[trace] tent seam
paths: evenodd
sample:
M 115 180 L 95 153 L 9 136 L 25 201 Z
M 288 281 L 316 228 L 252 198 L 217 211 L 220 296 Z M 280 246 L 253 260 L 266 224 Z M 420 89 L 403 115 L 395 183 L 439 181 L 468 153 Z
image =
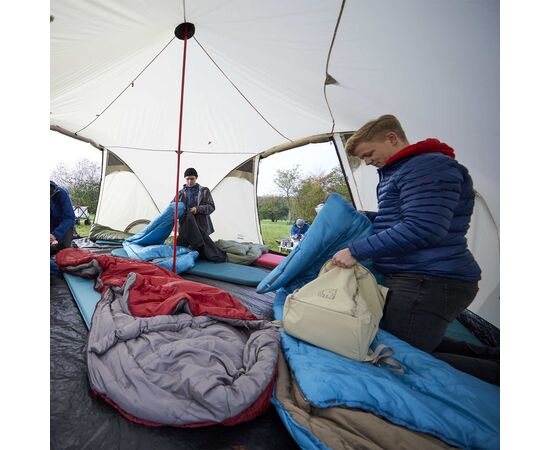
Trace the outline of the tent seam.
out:
M 327 93 L 327 81 L 329 77 L 328 69 L 333 48 L 341 19 L 345 5 L 346 0 L 342 0 L 340 11 L 338 17 L 333 34 L 331 44 L 329 48 L 325 70 L 325 80 L 323 89 L 324 91 L 324 96 L 327 107 L 332 120 L 332 124 L 331 133 L 334 133 L 335 125 L 335 120 L 328 100 Z

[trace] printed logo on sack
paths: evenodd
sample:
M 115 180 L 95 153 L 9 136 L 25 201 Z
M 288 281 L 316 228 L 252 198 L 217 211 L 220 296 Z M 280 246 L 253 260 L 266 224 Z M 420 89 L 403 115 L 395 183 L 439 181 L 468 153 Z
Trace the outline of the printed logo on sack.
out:
M 319 291 L 317 294 L 319 297 L 327 299 L 332 300 L 335 298 L 337 291 L 337 289 L 324 289 L 326 290 Z

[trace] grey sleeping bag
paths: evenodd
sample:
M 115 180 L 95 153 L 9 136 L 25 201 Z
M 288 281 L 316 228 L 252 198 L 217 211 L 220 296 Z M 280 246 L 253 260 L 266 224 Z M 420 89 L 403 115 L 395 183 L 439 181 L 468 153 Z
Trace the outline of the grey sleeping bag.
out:
M 88 344 L 88 372 L 92 389 L 106 397 L 124 411 L 138 418 L 155 424 L 184 425 L 212 422 L 218 423 L 238 415 L 251 406 L 268 387 L 273 378 L 277 359 L 279 333 L 268 321 L 232 319 L 195 316 L 185 313 L 144 318 L 131 316 L 128 306 L 129 290 L 136 278 L 132 272 L 122 287 L 110 287 L 103 295 L 94 314 Z

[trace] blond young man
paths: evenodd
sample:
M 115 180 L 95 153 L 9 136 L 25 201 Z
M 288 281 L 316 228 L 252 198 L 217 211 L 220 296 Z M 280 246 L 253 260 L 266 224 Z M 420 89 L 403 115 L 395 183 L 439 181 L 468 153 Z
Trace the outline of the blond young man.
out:
M 391 333 L 417 347 L 447 361 L 459 369 L 494 383 L 499 384 L 497 352 L 444 338 L 448 326 L 473 300 L 477 292 L 481 271 L 473 256 L 467 247 L 466 235 L 473 210 L 475 196 L 472 181 L 467 169 L 456 161 L 453 149 L 436 139 L 427 139 L 411 145 L 398 119 L 392 115 L 385 115 L 364 125 L 346 142 L 346 150 L 350 156 L 358 157 L 367 165 L 374 165 L 378 170 L 380 180 L 377 188 L 378 212 L 368 214 L 373 222 L 374 235 L 354 242 L 334 255 L 333 262 L 340 267 L 352 267 L 358 260 L 373 259 L 374 267 L 386 277 L 384 284 L 390 289 L 387 297 L 382 327 Z

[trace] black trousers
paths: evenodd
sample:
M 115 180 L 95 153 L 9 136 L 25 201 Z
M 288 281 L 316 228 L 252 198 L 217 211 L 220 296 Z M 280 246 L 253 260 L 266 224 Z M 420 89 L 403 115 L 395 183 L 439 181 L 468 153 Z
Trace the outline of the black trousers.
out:
M 456 341 L 445 337 L 448 326 L 460 313 L 470 305 L 478 291 L 478 283 L 476 282 L 437 277 L 414 273 L 395 273 L 385 275 L 384 285 L 389 288 L 381 324 L 382 328 L 410 344 L 447 362 L 456 368 L 493 384 L 499 384 L 499 349 Z
M 58 242 L 57 244 L 51 245 L 50 246 L 50 255 L 54 255 L 62 249 L 71 247 L 73 235 L 73 227 L 71 227 L 62 237 Z

